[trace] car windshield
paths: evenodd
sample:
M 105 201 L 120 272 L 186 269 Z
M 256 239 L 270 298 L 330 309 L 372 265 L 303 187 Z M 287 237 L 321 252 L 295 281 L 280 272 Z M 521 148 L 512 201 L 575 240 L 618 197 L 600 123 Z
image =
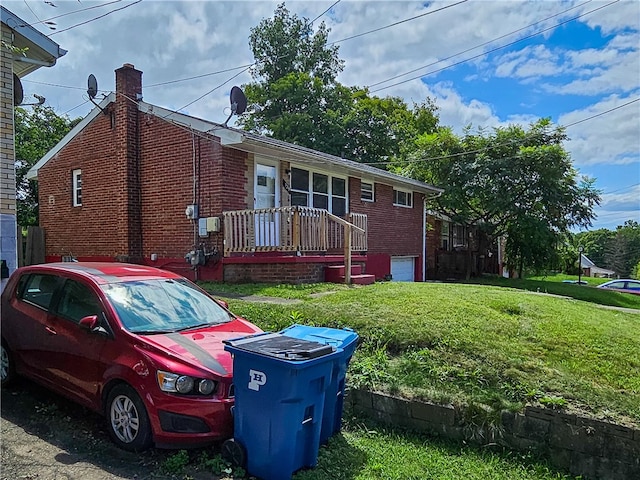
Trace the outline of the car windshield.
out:
M 101 286 L 115 309 L 124 327 L 133 333 L 143 333 L 147 334 L 173 332 L 201 326 L 221 324 L 231 320 L 232 316 L 212 299 L 187 281 L 183 280 L 157 279 L 114 283 Z

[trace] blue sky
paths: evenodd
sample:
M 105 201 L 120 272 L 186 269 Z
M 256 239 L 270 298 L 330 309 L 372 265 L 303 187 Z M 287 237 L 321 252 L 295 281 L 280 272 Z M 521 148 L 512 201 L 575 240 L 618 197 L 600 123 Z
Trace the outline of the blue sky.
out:
M 515 123 L 527 124 L 545 116 L 560 126 L 580 122 L 566 129 L 570 139 L 566 146 L 579 173 L 595 178 L 603 199 L 592 228 L 613 228 L 630 219 L 640 222 L 640 2 L 636 0 L 602 1 L 555 1 L 484 0 L 419 2 L 356 0 L 286 1 L 287 8 L 298 16 L 325 22 L 331 30 L 329 42 L 337 41 L 346 66 L 338 80 L 347 85 L 369 86 L 378 96 L 402 96 L 409 104 L 431 97 L 439 108 L 441 123 L 460 133 L 465 125 L 488 128 Z M 176 110 L 208 92 L 212 92 L 188 107 L 185 112 L 222 123 L 226 118 L 230 86 L 252 80 L 246 72 L 231 80 L 239 70 L 173 83 L 166 82 L 208 74 L 253 62 L 248 45 L 249 29 L 273 14 L 277 1 L 198 1 L 122 0 L 118 2 L 3 0 L 4 6 L 58 42 L 68 53 L 52 68 L 42 68 L 23 80 L 26 98 L 37 92 L 59 113 L 73 117 L 86 115 L 91 106 L 86 97 L 86 79 L 89 73 L 96 74 L 101 91 L 114 90 L 114 70 L 126 62 L 143 71 L 144 100 Z M 55 32 L 39 22 L 58 15 Z M 344 41 L 339 40 L 376 29 L 381 30 Z

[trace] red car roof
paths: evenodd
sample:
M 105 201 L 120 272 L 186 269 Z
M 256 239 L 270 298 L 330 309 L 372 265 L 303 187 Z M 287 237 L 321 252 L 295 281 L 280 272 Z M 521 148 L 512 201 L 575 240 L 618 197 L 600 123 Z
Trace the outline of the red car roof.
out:
M 77 273 L 91 278 L 97 283 L 110 283 L 116 281 L 120 281 L 163 278 L 168 279 L 183 278 L 175 273 L 153 267 L 142 265 L 113 262 L 63 262 L 59 263 L 51 263 L 28 266 L 21 270 L 36 271 L 49 270 L 71 272 Z

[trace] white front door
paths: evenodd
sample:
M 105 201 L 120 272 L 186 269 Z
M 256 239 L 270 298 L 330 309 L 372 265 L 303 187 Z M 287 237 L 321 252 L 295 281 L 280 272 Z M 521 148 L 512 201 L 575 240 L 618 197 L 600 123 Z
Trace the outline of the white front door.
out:
M 277 164 L 272 164 L 257 162 L 255 167 L 254 202 L 254 210 L 275 208 L 279 204 L 278 173 Z M 278 216 L 275 212 L 265 212 L 261 213 L 257 213 L 255 219 L 256 246 L 275 246 L 279 245 Z

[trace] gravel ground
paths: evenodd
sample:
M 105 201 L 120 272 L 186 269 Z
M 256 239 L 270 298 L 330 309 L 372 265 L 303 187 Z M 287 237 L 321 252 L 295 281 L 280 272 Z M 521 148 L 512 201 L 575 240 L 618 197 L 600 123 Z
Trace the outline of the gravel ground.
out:
M 210 480 L 222 478 L 209 473 L 197 470 L 190 466 L 171 472 L 175 475 L 166 475 L 167 459 L 177 452 L 167 450 L 151 449 L 142 453 L 129 453 L 118 448 L 109 440 L 104 418 L 40 387 L 25 379 L 19 379 L 16 383 L 0 391 L 1 413 L 0 435 L 1 447 L 0 480 L 110 480 L 114 479 L 157 480 L 171 479 Z M 212 447 L 208 449 L 193 450 L 188 453 L 192 459 L 204 452 L 211 458 L 218 452 Z

